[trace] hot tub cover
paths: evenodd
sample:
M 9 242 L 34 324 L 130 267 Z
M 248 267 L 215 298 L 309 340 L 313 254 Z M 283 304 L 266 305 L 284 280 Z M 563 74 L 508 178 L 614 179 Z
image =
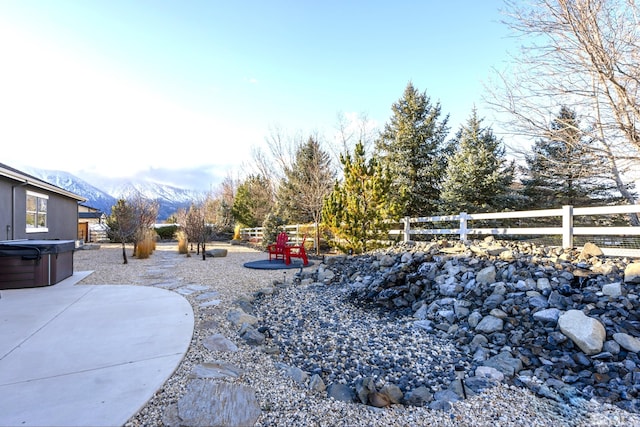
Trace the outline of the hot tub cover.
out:
M 0 241 L 0 256 L 10 256 L 21 255 L 26 252 L 30 253 L 39 251 L 40 255 L 49 254 L 56 254 L 75 250 L 75 241 L 71 240 L 34 240 Z

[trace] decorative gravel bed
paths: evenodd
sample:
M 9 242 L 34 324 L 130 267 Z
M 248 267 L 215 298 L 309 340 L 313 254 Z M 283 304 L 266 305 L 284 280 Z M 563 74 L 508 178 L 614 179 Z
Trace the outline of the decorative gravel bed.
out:
M 128 421 L 127 426 L 177 425 L 174 408 L 186 393 L 196 367 L 210 362 L 225 363 L 238 368 L 240 375 L 207 380 L 246 386 L 254 391 L 261 412 L 255 425 L 264 426 L 415 426 L 464 426 L 640 425 L 640 417 L 613 406 L 592 401 L 569 405 L 538 397 L 524 388 L 500 384 L 466 400 L 452 403 L 448 410 L 433 410 L 426 407 L 399 405 L 382 408 L 339 401 L 328 397 L 326 391 L 317 391 L 289 376 L 283 365 L 298 367 L 310 374 L 321 373 L 327 382 L 348 382 L 358 375 L 353 367 L 340 365 L 341 359 L 358 360 L 375 374 L 379 366 L 398 364 L 399 371 L 389 376 L 388 380 L 412 388 L 421 384 L 436 387 L 440 377 L 433 374 L 443 369 L 450 378 L 456 355 L 448 343 L 437 337 L 409 328 L 403 318 L 389 318 L 370 308 L 346 305 L 338 290 L 315 284 L 293 285 L 290 272 L 246 269 L 243 263 L 266 258 L 267 254 L 245 247 L 219 243 L 207 248 L 225 248 L 229 254 L 223 258 L 208 258 L 179 256 L 176 243 L 161 243 L 149 259 L 141 260 L 130 257 L 127 265 L 122 265 L 122 254 L 120 245 L 101 245 L 100 249 L 79 251 L 74 254 L 75 271 L 94 270 L 81 285 L 122 284 L 160 287 L 180 293 L 193 305 L 195 328 L 190 348 L 173 375 L 143 408 Z M 259 324 L 268 327 L 272 337 L 263 345 L 250 345 L 240 337 L 239 328 L 228 317 L 230 311 L 245 307 L 248 303 L 255 307 Z M 237 346 L 237 352 L 211 350 L 207 343 L 214 334 L 220 334 Z M 254 294 L 260 290 L 273 289 L 274 282 L 281 282 L 287 280 L 272 296 L 255 299 Z M 408 377 L 406 370 L 421 374 Z M 281 351 L 270 351 L 277 345 Z

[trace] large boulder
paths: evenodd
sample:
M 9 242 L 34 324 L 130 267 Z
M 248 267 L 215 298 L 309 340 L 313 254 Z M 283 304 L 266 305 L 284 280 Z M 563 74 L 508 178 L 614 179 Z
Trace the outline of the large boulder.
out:
M 216 249 L 212 249 L 205 252 L 205 255 L 209 257 L 226 257 L 228 252 L 227 249 L 222 249 L 218 248 Z
M 602 251 L 598 246 L 593 243 L 589 242 L 587 242 L 583 247 L 583 248 L 580 253 L 579 258 L 580 259 L 588 259 L 592 257 L 598 257 L 603 256 L 603 252 Z
M 568 337 L 587 355 L 593 355 L 601 352 L 606 336 L 606 332 L 604 326 L 597 320 L 587 316 L 580 310 L 569 310 L 558 318 L 558 325 L 561 332 Z
M 634 262 L 627 265 L 624 272 L 624 283 L 640 283 L 640 262 Z

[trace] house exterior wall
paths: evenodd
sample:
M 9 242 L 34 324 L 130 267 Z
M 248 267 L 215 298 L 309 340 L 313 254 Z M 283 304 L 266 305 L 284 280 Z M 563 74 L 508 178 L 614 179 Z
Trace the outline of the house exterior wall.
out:
M 0 173 L 0 240 L 27 239 L 47 239 L 76 240 L 78 231 L 78 202 L 84 199 L 60 189 L 56 192 L 57 187 L 28 176 L 23 176 L 17 171 L 10 169 L 10 177 Z M 47 232 L 27 232 L 26 222 L 26 203 L 27 191 L 47 196 Z

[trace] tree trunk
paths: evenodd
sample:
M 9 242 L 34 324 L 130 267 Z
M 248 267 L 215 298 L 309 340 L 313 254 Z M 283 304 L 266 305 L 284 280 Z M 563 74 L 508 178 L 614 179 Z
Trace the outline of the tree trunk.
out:
M 125 244 L 126 243 L 122 242 L 122 250 L 123 260 L 123 264 L 128 264 L 128 261 L 126 253 Z

